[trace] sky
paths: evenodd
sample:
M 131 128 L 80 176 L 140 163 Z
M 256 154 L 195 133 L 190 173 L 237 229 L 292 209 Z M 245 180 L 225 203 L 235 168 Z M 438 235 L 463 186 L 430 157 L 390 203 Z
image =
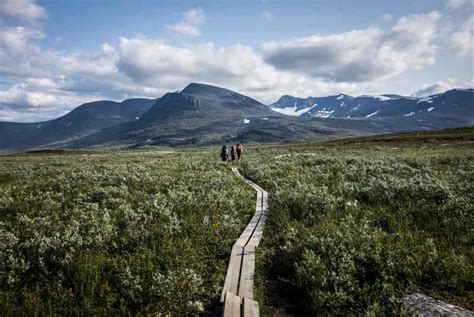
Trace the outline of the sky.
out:
M 301 97 L 334 95 L 341 93 L 352 95 L 398 94 L 423 96 L 442 92 L 452 88 L 474 88 L 474 0 L 418 0 L 382 1 L 378 0 L 242 1 L 60 0 L 0 0 L 0 121 L 32 122 L 51 119 L 65 114 L 82 103 L 105 99 L 119 101 L 133 97 L 157 98 L 168 92 L 181 89 L 191 82 L 200 82 L 224 87 L 247 95 L 267 104 L 274 102 L 283 94 Z

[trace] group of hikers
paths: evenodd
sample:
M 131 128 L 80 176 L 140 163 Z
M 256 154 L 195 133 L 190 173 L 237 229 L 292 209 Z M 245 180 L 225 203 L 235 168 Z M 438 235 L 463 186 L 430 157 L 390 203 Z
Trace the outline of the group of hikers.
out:
M 231 162 L 240 162 L 242 156 L 243 150 L 243 144 L 239 143 L 235 145 L 231 145 L 230 150 L 230 156 Z M 223 145 L 221 152 L 221 158 L 222 160 L 226 165 L 229 160 L 229 151 L 227 145 Z

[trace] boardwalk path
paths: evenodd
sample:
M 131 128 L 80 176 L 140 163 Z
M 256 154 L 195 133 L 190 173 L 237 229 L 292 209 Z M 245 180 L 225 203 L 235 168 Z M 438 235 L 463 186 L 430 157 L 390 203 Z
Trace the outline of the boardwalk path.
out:
M 258 304 L 253 298 L 253 291 L 255 267 L 255 250 L 261 239 L 266 219 L 266 213 L 268 206 L 268 193 L 259 186 L 243 177 L 236 168 L 232 168 L 234 173 L 257 191 L 256 208 L 256 212 L 239 238 L 233 246 L 221 298 L 224 308 L 224 317 L 242 317 L 259 316 L 259 311 Z

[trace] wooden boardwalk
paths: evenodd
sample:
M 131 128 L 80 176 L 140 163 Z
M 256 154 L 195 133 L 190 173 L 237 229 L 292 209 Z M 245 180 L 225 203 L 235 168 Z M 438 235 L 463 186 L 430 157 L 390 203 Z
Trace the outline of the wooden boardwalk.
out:
M 268 193 L 256 184 L 244 178 L 236 168 L 232 168 L 234 173 L 257 191 L 256 208 L 256 212 L 239 238 L 233 246 L 221 298 L 224 308 L 223 313 L 224 317 L 250 317 L 259 316 L 259 309 L 258 304 L 253 298 L 253 291 L 255 268 L 255 251 L 261 239 L 266 219 L 266 213 L 268 206 Z

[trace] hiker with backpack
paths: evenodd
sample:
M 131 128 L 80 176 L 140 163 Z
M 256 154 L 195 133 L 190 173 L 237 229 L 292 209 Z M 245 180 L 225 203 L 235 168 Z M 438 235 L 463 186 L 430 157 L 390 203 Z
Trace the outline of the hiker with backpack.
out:
M 228 150 L 227 145 L 223 145 L 222 149 L 221 150 L 221 157 L 222 161 L 226 164 L 228 160 Z
M 233 162 L 235 162 L 237 158 L 236 146 L 234 145 L 232 145 L 230 150 L 231 160 Z
M 240 161 L 242 156 L 243 150 L 243 144 L 238 143 L 236 146 L 237 161 L 241 162 Z

